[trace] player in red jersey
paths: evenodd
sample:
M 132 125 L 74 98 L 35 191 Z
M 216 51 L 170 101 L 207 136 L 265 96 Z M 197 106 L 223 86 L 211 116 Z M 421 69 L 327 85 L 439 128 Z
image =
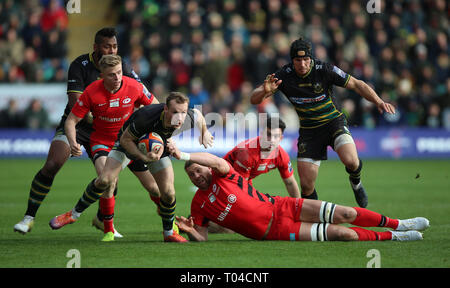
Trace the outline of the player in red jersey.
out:
M 289 156 L 285 150 L 280 145 L 286 125 L 279 117 L 268 117 L 266 126 L 260 136 L 249 139 L 240 143 L 223 157 L 226 160 L 233 166 L 233 168 L 251 183 L 254 178 L 262 174 L 268 173 L 271 170 L 277 168 L 290 196 L 296 198 L 300 198 L 300 193 Z
M 91 134 L 90 139 L 90 151 L 98 176 L 104 168 L 107 156 L 113 147 L 119 131 L 125 122 L 131 115 L 135 109 L 142 105 L 156 104 L 159 101 L 150 93 L 143 89 L 143 85 L 131 78 L 122 75 L 122 64 L 121 57 L 117 55 L 104 55 L 99 62 L 102 79 L 95 81 L 87 87 L 72 109 L 65 123 L 65 129 L 72 155 L 79 157 L 82 153 L 80 144 L 76 140 L 76 125 L 84 118 L 87 113 L 91 112 L 94 118 L 93 125 L 94 130 Z M 153 190 L 158 190 L 157 186 L 146 165 L 143 161 L 134 161 L 127 165 L 129 169 L 133 172 L 150 194 Z M 109 201 L 105 194 L 100 200 L 100 208 L 105 215 Z M 115 232 L 114 228 L 104 224 L 104 229 L 109 231 L 111 229 Z M 109 189 L 110 194 L 112 195 L 116 185 L 111 185 Z M 107 217 L 103 219 L 105 224 L 111 222 Z
M 181 152 L 172 141 L 167 147 L 174 158 L 186 161 L 185 170 L 193 184 L 199 188 L 194 197 L 191 204 L 191 218 L 176 217 L 180 229 L 185 230 L 192 241 L 206 241 L 208 237 L 208 222 L 212 221 L 233 230 L 242 235 L 255 240 L 351 241 L 393 240 L 402 241 L 423 240 L 422 235 L 418 230 L 425 230 L 429 225 L 427 218 L 419 217 L 403 220 L 390 218 L 364 208 L 343 206 L 323 201 L 300 198 L 272 196 L 258 191 L 225 160 L 209 153 L 200 152 L 192 154 Z M 364 227 L 387 227 L 394 230 L 379 232 L 357 227 L 347 227 L 336 224 L 349 223 L 353 225 Z

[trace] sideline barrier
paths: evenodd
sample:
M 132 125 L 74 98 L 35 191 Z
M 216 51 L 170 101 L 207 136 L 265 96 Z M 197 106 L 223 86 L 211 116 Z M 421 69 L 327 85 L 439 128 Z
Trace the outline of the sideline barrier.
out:
M 437 159 L 450 159 L 450 131 L 438 129 L 386 129 L 368 130 L 353 128 L 351 131 L 361 158 L 408 159 L 406 158 Z M 0 131 L 0 158 L 31 157 L 37 158 L 46 157 L 54 131 L 44 131 L 12 130 L 6 129 Z M 212 131 L 215 136 L 215 144 L 213 148 L 206 149 L 198 145 L 198 134 L 192 133 L 183 133 L 173 137 L 180 149 L 187 152 L 207 151 L 222 156 L 247 137 L 257 136 L 256 132 L 252 133 L 247 131 L 245 135 L 240 136 L 235 133 L 222 138 L 225 133 L 219 133 Z M 281 144 L 291 157 L 295 158 L 297 151 L 297 133 L 286 133 Z M 330 147 L 328 155 L 329 159 L 335 159 L 337 156 Z M 87 157 L 85 151 L 81 157 Z

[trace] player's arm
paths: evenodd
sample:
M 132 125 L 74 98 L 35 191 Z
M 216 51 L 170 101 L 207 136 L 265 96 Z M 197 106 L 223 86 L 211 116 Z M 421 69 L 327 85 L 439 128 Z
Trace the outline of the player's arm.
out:
M 226 175 L 230 171 L 230 167 L 227 161 L 222 158 L 216 156 L 212 154 L 204 152 L 186 153 L 179 150 L 174 141 L 170 141 L 167 145 L 167 149 L 172 156 L 179 160 L 190 161 L 199 164 L 203 166 L 209 167 L 216 171 L 220 175 Z
M 377 94 L 368 84 L 363 81 L 350 76 L 350 78 L 346 87 L 346 88 L 350 89 L 354 91 L 358 94 L 376 105 L 380 113 L 386 112 L 391 114 L 395 114 L 395 108 L 392 104 L 384 102 Z
M 76 142 L 76 125 L 83 119 L 76 116 L 71 111 L 68 117 L 65 122 L 65 127 L 64 127 L 67 139 L 68 139 L 69 144 L 72 156 L 81 156 L 82 152 L 80 144 Z
M 136 143 L 138 140 L 138 138 L 132 134 L 129 130 L 129 126 L 128 126 L 120 138 L 120 144 L 127 152 L 129 154 L 136 159 L 142 160 L 146 163 L 155 161 L 159 160 L 164 150 L 165 149 L 160 149 L 157 151 L 153 151 L 153 150 L 147 153 L 146 155 L 141 152 L 140 151 L 137 146 Z
M 275 77 L 275 74 L 269 74 L 264 81 L 264 83 L 259 86 L 252 91 L 250 100 L 251 104 L 256 105 L 262 103 L 266 98 L 270 97 L 277 91 L 278 87 L 282 82 L 282 80 Z
M 176 223 L 180 230 L 185 231 L 188 235 L 189 239 L 192 241 L 207 241 L 208 239 L 208 228 L 204 227 L 194 224 L 192 217 L 186 218 L 182 216 L 181 217 L 177 216 L 176 217 L 177 222 Z
M 194 111 L 195 115 L 195 125 L 201 134 L 199 137 L 199 141 L 200 145 L 202 145 L 206 148 L 211 147 L 213 146 L 214 138 L 207 128 L 205 119 L 201 112 L 197 109 L 191 109 Z
M 289 195 L 294 198 L 300 198 L 300 191 L 296 180 L 293 174 L 290 177 L 283 179 L 283 181 L 285 185 Z

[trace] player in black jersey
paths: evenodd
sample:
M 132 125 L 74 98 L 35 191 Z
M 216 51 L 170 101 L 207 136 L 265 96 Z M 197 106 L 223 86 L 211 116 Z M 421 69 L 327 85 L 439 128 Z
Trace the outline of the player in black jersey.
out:
M 30 231 L 34 223 L 34 218 L 41 204 L 44 200 L 51 188 L 55 176 L 70 156 L 70 147 L 64 129 L 65 122 L 72 108 L 87 86 L 96 80 L 100 78 L 100 71 L 98 67 L 98 62 L 103 55 L 112 54 L 117 54 L 118 50 L 115 28 L 103 28 L 96 33 L 92 53 L 84 54 L 76 58 L 70 65 L 68 73 L 67 88 L 68 102 L 51 144 L 45 164 L 36 174 L 31 184 L 27 208 L 23 220 L 18 223 L 14 226 L 14 231 L 24 234 Z M 91 159 L 89 139 L 92 128 L 92 120 L 87 117 L 76 126 L 76 141 L 82 145 Z M 151 185 L 151 176 L 146 167 L 142 165 L 135 165 L 132 170 L 141 181 L 150 194 L 159 194 L 159 191 L 153 191 L 156 187 Z M 133 78 L 142 83 L 137 74 L 127 65 L 123 63 L 123 75 Z M 100 229 L 99 223 L 103 224 L 101 221 L 101 213 L 99 212 L 93 220 L 93 225 Z M 143 84 L 146 95 L 150 95 L 150 93 Z M 121 236 L 118 232 L 115 236 L 119 237 Z M 156 97 L 153 103 L 157 103 Z
M 164 242 L 185 242 L 185 239 L 173 230 L 176 202 L 174 184 L 174 174 L 168 151 L 161 149 L 144 154 L 138 149 L 137 145 L 139 138 L 147 133 L 156 132 L 162 137 L 165 144 L 169 142 L 173 134 L 192 128 L 197 127 L 201 134 L 199 141 L 205 148 L 212 146 L 214 138 L 208 130 L 203 116 L 199 110 L 188 108 L 189 99 L 184 94 L 177 92 L 171 92 L 167 99 L 165 104 L 158 104 L 145 106 L 133 113 L 123 126 L 118 135 L 118 140 L 108 155 L 104 168 L 99 177 L 91 181 L 79 201 L 73 209 L 52 219 L 51 223 L 52 229 L 58 229 L 68 224 L 75 222 L 84 210 L 101 197 L 109 198 L 113 195 L 104 195 L 109 192 L 108 187 L 116 181 L 123 166 L 131 160 L 139 160 L 148 163 L 148 168 L 155 180 L 161 194 L 159 205 L 159 213 L 162 219 Z M 113 241 L 115 236 L 111 233 L 106 233 L 102 241 Z M 110 211 L 112 218 L 114 209 Z
M 294 107 L 298 115 L 300 123 L 297 160 L 302 194 L 302 198 L 318 199 L 317 193 L 315 189 L 315 184 L 321 160 L 327 160 L 327 146 L 331 146 L 338 155 L 341 161 L 345 165 L 356 200 L 360 207 L 366 207 L 368 203 L 368 197 L 361 183 L 361 175 L 362 163 L 358 156 L 355 143 L 348 129 L 346 118 L 335 106 L 332 95 L 334 85 L 350 89 L 376 105 L 380 113 L 395 113 L 395 107 L 381 100 L 373 89 L 364 82 L 355 78 L 333 65 L 313 58 L 311 44 L 302 38 L 291 43 L 290 55 L 293 62 L 286 65 L 276 72 L 267 76 L 263 84 L 259 86 L 251 93 L 251 104 L 259 104 L 266 98 L 272 96 L 277 90 L 281 90 Z

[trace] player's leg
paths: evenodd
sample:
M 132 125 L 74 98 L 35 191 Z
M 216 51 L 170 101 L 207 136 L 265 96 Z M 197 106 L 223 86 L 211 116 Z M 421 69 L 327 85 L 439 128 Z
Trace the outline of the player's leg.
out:
M 319 199 L 315 188 L 315 182 L 318 175 L 320 164 L 320 160 L 314 160 L 310 158 L 298 158 L 297 163 L 297 167 L 300 181 L 301 193 L 301 198 L 312 199 Z
M 162 220 L 164 239 L 167 242 L 184 242 L 188 241 L 181 236 L 173 229 L 175 216 L 176 202 L 174 183 L 174 174 L 171 161 L 169 157 L 163 157 L 158 161 L 150 163 L 148 165 L 149 170 L 152 174 L 157 184 L 161 194 L 159 206 L 159 210 Z
M 347 228 L 354 231 L 358 236 L 358 240 L 362 241 L 367 240 L 421 240 L 421 234 L 414 230 L 425 230 L 429 225 L 427 218 L 419 217 L 405 220 L 393 219 L 373 211 L 364 208 L 343 206 L 323 201 L 305 199 L 302 204 L 300 215 L 300 221 L 305 222 L 314 223 L 309 230 L 312 235 L 317 235 L 317 237 L 311 239 L 329 240 L 335 237 L 345 239 L 353 239 L 349 236 L 354 232 L 344 231 L 340 228 L 335 228 L 333 224 L 349 223 L 353 225 L 364 227 L 386 227 L 397 231 L 377 232 L 357 227 Z M 413 230 L 415 232 L 408 233 L 398 232 L 399 231 Z M 300 236 L 304 235 L 308 229 L 304 228 Z M 332 227 L 330 231 L 329 233 L 329 227 Z
M 101 172 L 100 176 L 91 181 L 87 186 L 82 196 L 72 210 L 53 218 L 49 224 L 52 229 L 58 229 L 68 224 L 74 223 L 88 207 L 97 201 L 108 188 L 116 182 L 119 174 L 122 169 L 122 163 L 128 160 L 123 152 L 112 150 L 108 155 L 104 168 Z
M 368 203 L 368 197 L 362 184 L 361 181 L 362 161 L 359 159 L 357 151 L 356 146 L 352 137 L 349 132 L 347 133 L 343 133 L 339 135 L 334 139 L 333 144 L 333 148 L 338 155 L 341 161 L 344 165 L 347 173 L 349 174 L 349 178 L 353 192 L 354 192 L 355 198 L 359 206 L 365 208 Z M 342 126 L 340 131 L 348 131 L 347 126 Z
M 54 178 L 58 172 L 70 156 L 70 149 L 65 135 L 61 135 L 61 137 L 57 135 L 51 143 L 45 164 L 35 175 L 31 184 L 27 206 L 24 218 L 14 226 L 14 231 L 25 234 L 31 230 L 33 226 L 35 217 L 37 212 L 45 198 L 51 189 Z
M 154 178 L 150 172 L 146 164 L 141 161 L 133 161 L 127 166 L 130 170 L 139 180 L 141 184 L 148 192 L 151 199 L 157 207 L 159 207 L 160 197 L 161 195 L 157 184 Z

